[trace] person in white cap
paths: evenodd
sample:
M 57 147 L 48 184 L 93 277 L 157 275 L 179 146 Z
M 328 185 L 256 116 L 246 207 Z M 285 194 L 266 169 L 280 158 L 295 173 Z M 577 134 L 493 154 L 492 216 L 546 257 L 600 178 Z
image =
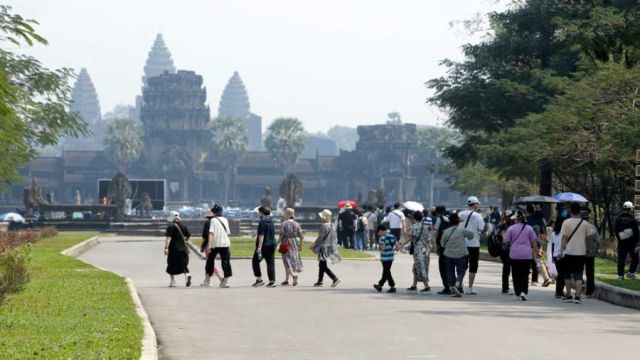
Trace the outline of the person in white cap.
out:
M 478 294 L 477 293 L 473 286 L 479 263 L 480 237 L 480 233 L 485 229 L 485 223 L 482 215 L 477 212 L 480 205 L 478 198 L 474 196 L 472 196 L 467 199 L 468 210 L 464 210 L 459 213 L 460 223 L 458 226 L 472 232 L 474 235 L 473 239 L 466 240 L 466 245 L 468 250 L 469 286 L 466 293 L 472 295 Z
M 176 287 L 175 275 L 184 274 L 187 288 L 191 285 L 191 278 L 188 267 L 189 261 L 188 245 L 187 244 L 191 235 L 188 229 L 185 225 L 180 223 L 180 217 L 177 212 L 173 212 L 169 219 L 171 223 L 167 226 L 165 233 L 165 242 L 164 253 L 167 257 L 167 266 L 166 271 L 170 276 L 170 283 L 169 287 Z
M 636 279 L 636 272 L 638 268 L 639 260 L 639 254 L 635 251 L 640 239 L 638 223 L 634 216 L 634 206 L 632 202 L 628 201 L 623 204 L 623 211 L 616 220 L 615 225 L 615 234 L 618 244 L 618 261 L 617 268 L 619 280 L 623 280 L 627 255 L 631 256 L 631 263 L 628 271 L 626 275 L 628 279 Z

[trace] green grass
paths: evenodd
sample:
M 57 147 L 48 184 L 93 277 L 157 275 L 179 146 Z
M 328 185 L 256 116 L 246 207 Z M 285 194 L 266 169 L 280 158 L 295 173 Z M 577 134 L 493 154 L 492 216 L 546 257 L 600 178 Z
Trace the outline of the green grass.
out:
M 231 237 L 231 248 L 230 252 L 232 257 L 252 257 L 255 249 L 255 239 L 247 237 Z M 373 258 L 372 255 L 365 252 L 360 252 L 348 249 L 340 249 L 339 252 L 343 259 L 366 259 Z M 309 258 L 317 258 L 317 255 L 310 250 L 311 242 L 305 242 L 302 252 L 302 257 Z M 314 239 L 318 236 L 316 234 L 305 233 L 305 239 Z M 199 248 L 202 241 L 201 239 L 193 239 L 192 242 Z M 280 257 L 280 253 L 276 253 L 276 257 Z
M 640 291 L 640 280 L 631 280 L 627 279 L 623 280 L 617 280 L 617 265 L 615 261 L 600 258 L 596 258 L 595 270 L 596 274 L 596 279 L 611 285 L 627 289 L 636 291 Z
M 124 279 L 111 273 L 93 267 L 59 252 L 97 234 L 86 232 L 66 232 L 52 238 L 44 239 L 34 246 L 29 267 L 30 281 L 23 291 L 9 296 L 0 307 L 0 359 L 139 359 L 143 330 Z

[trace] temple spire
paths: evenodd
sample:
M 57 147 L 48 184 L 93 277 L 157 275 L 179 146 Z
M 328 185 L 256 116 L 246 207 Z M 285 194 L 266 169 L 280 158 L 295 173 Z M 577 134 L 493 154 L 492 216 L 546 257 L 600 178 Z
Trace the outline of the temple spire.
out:
M 162 34 L 158 34 L 151 49 L 148 54 L 148 58 L 144 67 L 144 74 L 142 78 L 143 86 L 147 86 L 147 79 L 156 76 L 163 74 L 164 72 L 175 73 L 176 71 L 171 55 L 163 39 Z
M 84 121 L 92 125 L 100 122 L 101 118 L 100 105 L 96 90 L 86 69 L 82 68 L 78 76 L 72 91 L 70 108 L 71 112 L 77 112 Z
M 245 120 L 250 115 L 250 107 L 249 98 L 244 84 L 237 71 L 235 71 L 229 80 L 222 94 L 219 106 L 219 117 L 231 117 Z

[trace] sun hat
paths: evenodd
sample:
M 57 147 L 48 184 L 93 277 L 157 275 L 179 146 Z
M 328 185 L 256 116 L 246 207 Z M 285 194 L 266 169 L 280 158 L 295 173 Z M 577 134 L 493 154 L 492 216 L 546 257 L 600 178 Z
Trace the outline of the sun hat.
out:
M 283 218 L 285 219 L 289 219 L 294 217 L 295 216 L 295 212 L 294 209 L 290 208 L 286 208 L 283 213 Z
M 477 197 L 474 196 L 470 196 L 467 200 L 467 204 L 470 205 L 476 204 L 480 204 L 480 203 Z
M 344 207 L 344 209 L 350 210 L 348 209 L 353 209 L 352 205 L 349 203 L 347 203 Z
M 507 209 L 505 212 L 505 217 L 510 217 L 514 214 L 512 210 L 511 209 Z
M 326 208 L 319 213 L 318 214 L 320 218 L 326 222 L 329 222 L 332 218 L 332 212 Z
M 627 201 L 623 204 L 623 208 L 626 209 L 633 209 L 634 207 L 633 203 L 631 201 Z
M 178 212 L 174 211 L 173 211 L 169 213 L 171 214 L 170 215 L 168 219 L 169 222 L 174 222 L 176 220 L 180 221 L 180 216 Z

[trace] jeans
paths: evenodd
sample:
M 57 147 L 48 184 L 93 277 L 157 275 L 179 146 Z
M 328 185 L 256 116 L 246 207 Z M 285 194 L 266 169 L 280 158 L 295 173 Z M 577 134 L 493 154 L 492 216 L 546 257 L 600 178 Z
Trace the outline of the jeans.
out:
M 232 276 L 232 271 L 230 263 L 230 251 L 228 247 L 220 247 L 216 248 L 211 248 L 206 264 L 206 271 L 209 276 L 213 276 L 213 271 L 215 264 L 215 257 L 219 254 L 221 258 L 222 268 L 224 273 L 224 277 L 228 278 Z
M 319 265 L 318 282 L 321 283 L 323 282 L 323 279 L 325 272 L 334 282 L 337 278 L 333 272 L 328 268 L 327 261 L 321 261 L 323 260 L 319 261 Z
M 512 270 L 513 285 L 514 289 L 516 295 L 528 294 L 529 276 L 529 272 L 531 265 L 531 259 L 510 259 Z
M 267 247 L 269 248 L 263 248 L 261 252 L 263 261 L 265 260 L 267 267 L 267 272 L 268 278 L 270 282 L 275 282 L 275 248 Z M 257 251 L 255 251 L 252 261 L 253 272 L 255 277 L 262 277 L 262 274 L 260 266 L 261 261 L 258 257 Z
M 595 257 L 585 257 L 585 265 L 586 287 L 586 295 L 589 296 L 594 294 L 595 288 Z
M 383 269 L 382 276 L 382 277 L 379 282 L 379 286 L 384 286 L 384 284 L 388 281 L 389 286 L 392 288 L 396 287 L 395 286 L 395 282 L 393 278 L 391 273 L 391 269 L 393 262 L 393 260 L 389 261 L 381 261 Z
M 401 229 L 399 228 L 395 229 L 390 229 L 390 233 L 393 234 L 396 239 L 396 240 L 398 243 L 401 239 Z
M 639 262 L 639 254 L 635 250 L 637 243 L 630 241 L 626 240 L 624 241 L 619 241 L 618 244 L 618 265 L 617 263 L 618 276 L 624 276 L 624 271 L 626 262 L 627 254 L 631 257 L 631 263 L 629 269 L 629 273 L 634 273 L 637 271 Z
M 367 232 L 360 231 L 356 231 L 358 232 L 355 232 L 355 249 L 358 250 L 363 250 L 367 249 L 368 243 Z
M 557 273 L 558 273 L 556 281 L 556 286 L 555 295 L 558 296 L 563 296 L 564 294 L 565 282 L 566 271 L 564 261 L 564 259 L 560 258 L 554 258 L 554 263 L 556 267 Z
M 446 257 L 443 253 L 443 250 L 439 250 L 438 253 L 438 259 L 439 271 L 442 282 L 444 289 L 442 289 L 446 292 L 450 290 L 448 276 L 447 272 Z
M 501 250 L 500 253 L 500 258 L 503 265 L 502 270 L 502 292 L 508 292 L 509 290 L 509 278 L 511 271 L 511 263 L 509 255 L 507 251 L 505 250 Z
M 458 287 L 462 286 L 464 278 L 467 268 L 468 260 L 468 256 L 464 256 L 459 258 L 454 258 L 446 257 L 446 264 L 448 279 L 448 283 L 449 287 L 453 287 L 457 285 Z

